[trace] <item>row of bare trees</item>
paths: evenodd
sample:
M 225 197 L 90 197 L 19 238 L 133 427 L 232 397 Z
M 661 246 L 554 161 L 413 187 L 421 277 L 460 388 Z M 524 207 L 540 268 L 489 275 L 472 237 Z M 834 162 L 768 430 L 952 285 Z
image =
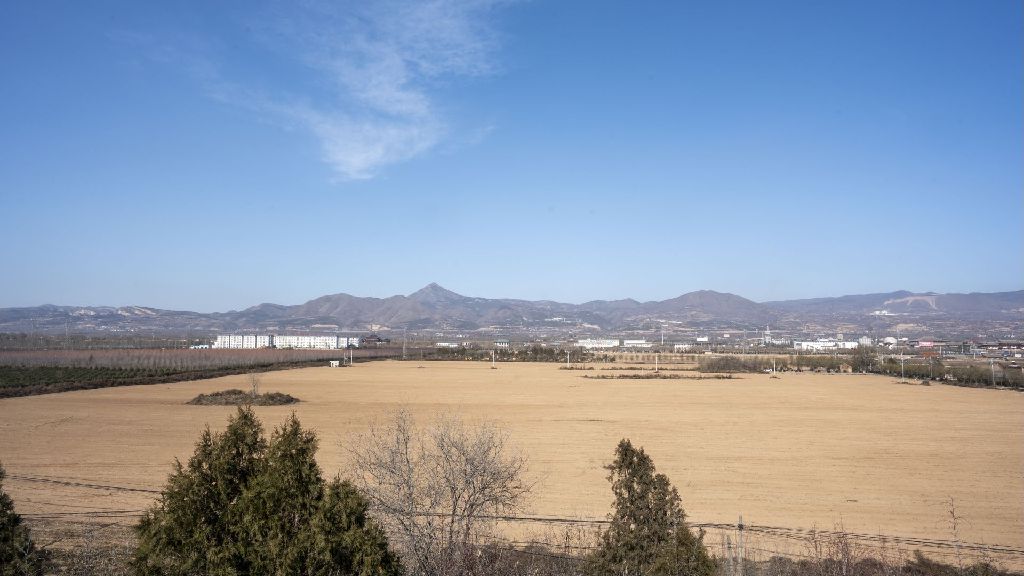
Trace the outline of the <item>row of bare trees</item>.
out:
M 0 351 L 0 365 L 32 367 L 40 366 L 74 368 L 150 369 L 183 371 L 241 367 L 250 367 L 344 359 L 351 354 L 356 358 L 373 358 L 394 355 L 393 351 L 384 349 L 332 350 L 261 349 L 249 350 L 226 349 L 115 349 L 111 350 L 36 350 Z

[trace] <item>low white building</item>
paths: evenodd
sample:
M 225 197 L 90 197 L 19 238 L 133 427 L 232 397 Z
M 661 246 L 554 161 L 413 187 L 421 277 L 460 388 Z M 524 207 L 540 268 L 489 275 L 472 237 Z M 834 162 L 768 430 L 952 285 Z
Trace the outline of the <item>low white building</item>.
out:
M 587 349 L 603 349 L 616 348 L 620 346 L 620 341 L 616 339 L 581 339 L 576 342 L 575 346 Z
M 858 342 L 837 340 L 833 339 L 821 339 L 813 341 L 794 341 L 793 345 L 795 350 L 817 352 L 830 351 L 844 349 L 856 349 L 858 346 Z
M 459 343 L 452 342 L 439 342 L 435 343 L 435 348 L 450 349 L 454 349 L 462 347 Z
M 674 344 L 673 351 L 677 353 L 682 352 L 688 351 L 692 348 L 692 344 Z
M 648 349 L 653 347 L 653 343 L 648 342 L 644 339 L 636 340 L 630 340 L 626 339 L 628 340 L 623 340 L 622 345 L 623 348 Z

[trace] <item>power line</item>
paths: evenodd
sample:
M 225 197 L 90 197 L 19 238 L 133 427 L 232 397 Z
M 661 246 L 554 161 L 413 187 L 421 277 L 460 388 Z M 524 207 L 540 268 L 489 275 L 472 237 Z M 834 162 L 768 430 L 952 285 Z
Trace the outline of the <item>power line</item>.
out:
M 29 482 L 46 483 L 74 487 L 131 492 L 146 493 L 160 495 L 163 491 L 151 489 L 97 484 L 52 478 L 29 476 L 9 475 L 7 477 L 13 480 L 17 480 Z
M 105 511 L 83 512 L 61 512 L 39 513 L 30 513 L 18 514 L 23 517 L 34 519 L 47 519 L 60 518 L 81 517 L 104 518 L 115 518 L 140 517 L 144 515 L 145 510 L 124 510 L 122 511 Z
M 864 542 L 890 543 L 939 549 L 953 549 L 960 551 L 987 552 L 1020 556 L 1024 556 L 1024 549 L 1012 546 L 916 537 L 858 533 L 842 531 L 795 528 L 775 526 L 744 524 L 742 529 L 746 531 L 802 541 L 819 537 L 852 539 Z M 575 518 L 540 515 L 521 516 L 507 514 L 503 515 L 476 515 L 478 519 L 506 522 L 596 526 L 611 524 L 608 519 Z M 108 490 L 160 495 L 164 492 L 155 489 L 120 486 L 49 477 L 9 475 L 8 479 L 80 488 Z M 687 524 L 695 528 L 719 530 L 736 530 L 738 525 L 727 523 L 707 523 L 691 522 Z M 31 516 L 37 518 L 71 516 L 77 513 L 50 513 Z M 442 513 L 422 512 L 414 515 L 440 517 L 449 515 Z M 114 511 L 118 513 L 140 514 L 144 511 Z M 103 513 L 95 513 L 98 518 Z

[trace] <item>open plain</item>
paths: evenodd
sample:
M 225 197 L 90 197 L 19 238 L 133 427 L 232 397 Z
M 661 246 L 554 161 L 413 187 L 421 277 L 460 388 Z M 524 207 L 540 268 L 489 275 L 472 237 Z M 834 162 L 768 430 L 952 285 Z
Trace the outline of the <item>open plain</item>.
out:
M 255 408 L 269 430 L 294 410 L 303 424 L 320 432 L 320 463 L 327 475 L 345 474 L 346 443 L 400 406 L 422 419 L 447 411 L 468 421 L 497 420 L 529 459 L 531 477 L 538 482 L 526 511 L 537 515 L 601 518 L 610 510 L 611 496 L 602 466 L 611 459 L 616 442 L 625 437 L 644 447 L 679 490 L 692 522 L 735 522 L 740 514 L 748 524 L 828 529 L 952 540 L 949 507 L 952 499 L 958 518 L 957 536 L 964 541 L 1024 547 L 1024 395 L 1012 391 L 898 384 L 887 377 L 798 373 L 738 375 L 735 379 L 597 380 L 582 376 L 616 372 L 561 370 L 555 364 L 499 364 L 495 371 L 483 362 L 378 361 L 343 369 L 307 368 L 262 374 L 261 392 L 285 392 L 302 400 L 293 406 Z M 5 483 L 19 511 L 28 515 L 136 511 L 151 504 L 176 458 L 187 459 L 203 427 L 222 428 L 232 407 L 185 405 L 196 394 L 249 386 L 245 375 L 200 381 L 91 390 L 0 400 L 0 459 L 10 476 Z M 140 492 L 107 489 L 102 486 L 134 487 Z

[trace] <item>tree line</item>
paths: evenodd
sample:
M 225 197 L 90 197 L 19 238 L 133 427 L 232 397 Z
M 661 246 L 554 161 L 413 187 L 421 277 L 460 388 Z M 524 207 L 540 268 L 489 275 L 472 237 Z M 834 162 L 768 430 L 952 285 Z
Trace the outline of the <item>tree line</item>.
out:
M 698 358 L 698 366 L 701 371 L 723 373 L 741 372 L 792 371 L 852 372 L 889 375 L 915 380 L 940 381 L 951 384 L 973 386 L 1004 386 L 1014 388 L 1024 388 L 1024 369 L 1004 367 L 1001 362 L 993 362 L 982 365 L 974 362 L 959 363 L 945 362 L 940 358 L 908 358 L 901 363 L 899 359 L 892 356 L 881 356 L 874 347 L 859 347 L 853 350 L 834 355 L 809 354 L 803 355 L 747 356 L 728 355 L 702 356 Z
M 396 351 L 385 349 L 334 350 L 286 350 L 268 349 L 246 350 L 159 350 L 143 349 L 139 350 L 45 350 L 0 352 L 0 398 L 126 385 L 163 383 L 212 378 L 236 374 L 321 365 L 330 360 L 346 360 L 351 357 L 357 360 L 394 356 Z

